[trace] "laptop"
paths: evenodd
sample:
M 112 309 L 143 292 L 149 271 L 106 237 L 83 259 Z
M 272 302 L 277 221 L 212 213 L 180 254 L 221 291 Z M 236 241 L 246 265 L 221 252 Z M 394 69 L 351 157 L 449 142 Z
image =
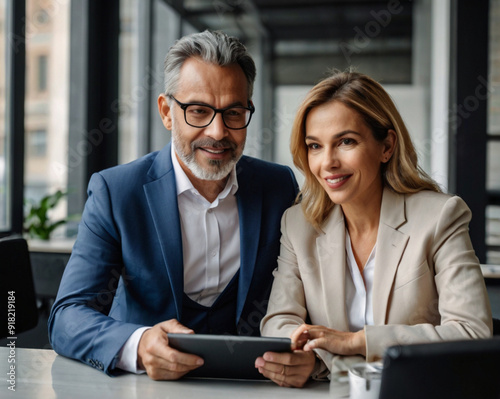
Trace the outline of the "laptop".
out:
M 500 399 L 500 337 L 490 339 L 440 342 L 423 344 L 393 346 L 387 349 L 384 358 L 381 386 L 379 399 L 444 399 L 448 398 L 459 399 Z

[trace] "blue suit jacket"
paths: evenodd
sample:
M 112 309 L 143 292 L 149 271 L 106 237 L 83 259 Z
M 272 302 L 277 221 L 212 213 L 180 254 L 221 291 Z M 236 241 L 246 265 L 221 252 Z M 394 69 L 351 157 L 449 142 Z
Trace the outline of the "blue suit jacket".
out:
M 94 174 L 88 186 L 88 196 L 72 255 L 65 270 L 56 300 L 49 318 L 49 337 L 54 350 L 59 354 L 80 360 L 107 373 L 112 373 L 119 351 L 131 334 L 139 327 L 152 325 L 172 318 L 181 319 L 183 296 L 183 252 L 174 173 L 169 144 L 163 149 L 128 164 L 119 166 Z M 240 221 L 241 259 L 238 283 L 236 325 L 238 333 L 244 335 L 258 335 L 260 319 L 265 315 L 272 279 L 272 271 L 276 268 L 280 243 L 280 220 L 283 213 L 292 203 L 297 193 L 297 184 L 290 168 L 244 156 L 236 166 L 239 188 L 236 194 Z

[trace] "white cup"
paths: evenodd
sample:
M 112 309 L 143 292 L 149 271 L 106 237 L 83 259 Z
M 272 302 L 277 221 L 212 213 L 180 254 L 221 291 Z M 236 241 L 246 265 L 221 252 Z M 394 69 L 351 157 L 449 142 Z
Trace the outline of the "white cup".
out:
M 368 363 L 356 363 L 349 368 L 348 375 L 349 375 L 350 399 L 378 399 L 381 382 L 381 368 L 378 363 L 375 365 Z

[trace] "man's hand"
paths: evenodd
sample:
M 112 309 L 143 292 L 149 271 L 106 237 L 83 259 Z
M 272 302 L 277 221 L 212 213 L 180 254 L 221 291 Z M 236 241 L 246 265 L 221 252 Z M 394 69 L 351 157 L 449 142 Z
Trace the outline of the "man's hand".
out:
M 288 387 L 303 387 L 309 378 L 314 369 L 316 358 L 314 352 L 305 352 L 301 350 L 296 350 L 292 353 L 282 353 L 266 352 L 263 356 L 256 359 L 255 365 L 261 374 L 270 379 L 281 386 Z
M 159 323 L 150 329 L 144 332 L 139 342 L 137 357 L 138 368 L 145 370 L 150 378 L 154 380 L 175 380 L 180 378 L 190 371 L 195 369 L 203 365 L 203 359 L 195 355 L 183 353 L 174 349 L 169 346 L 167 333 L 180 333 L 193 334 L 194 331 L 184 326 L 174 319 Z

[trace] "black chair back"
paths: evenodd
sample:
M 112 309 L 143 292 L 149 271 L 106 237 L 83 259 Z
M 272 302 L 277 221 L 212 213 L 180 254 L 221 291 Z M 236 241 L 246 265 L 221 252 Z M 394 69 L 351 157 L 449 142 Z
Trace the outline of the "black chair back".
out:
M 38 320 L 38 313 L 30 260 L 28 247 L 25 239 L 18 237 L 8 237 L 0 240 L 0 296 L 2 300 L 0 308 L 1 321 L 0 334 L 0 338 L 16 337 L 20 333 L 36 327 Z

